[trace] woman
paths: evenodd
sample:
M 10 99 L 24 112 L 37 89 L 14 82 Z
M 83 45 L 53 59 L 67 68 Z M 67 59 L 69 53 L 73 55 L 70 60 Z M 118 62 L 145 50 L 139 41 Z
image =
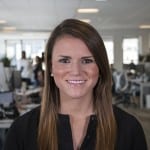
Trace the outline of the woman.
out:
M 5 150 L 63 150 L 115 150 L 147 150 L 144 134 L 140 124 L 134 117 L 117 108 L 112 106 L 112 102 L 111 87 L 112 83 L 110 70 L 104 44 L 97 31 L 90 25 L 74 19 L 69 19 L 64 21 L 55 28 L 50 37 L 47 44 L 45 60 L 46 64 L 44 90 L 41 107 L 37 108 L 17 119 L 10 129 L 6 141 Z
M 36 56 L 35 59 L 36 63 L 33 67 L 33 71 L 34 75 L 35 85 L 38 86 L 40 85 L 38 78 L 38 72 L 44 70 L 42 69 L 42 65 L 41 58 L 38 56 Z

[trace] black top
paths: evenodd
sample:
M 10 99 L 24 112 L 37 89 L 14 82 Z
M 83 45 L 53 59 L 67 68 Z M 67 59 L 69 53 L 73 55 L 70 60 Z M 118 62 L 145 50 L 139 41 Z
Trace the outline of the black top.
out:
M 39 119 L 40 107 L 38 107 L 18 118 L 12 125 L 8 132 L 5 144 L 5 146 L 4 150 L 38 150 L 37 145 L 37 133 L 38 123 Z M 114 150 L 147 150 L 146 142 L 143 130 L 136 118 L 129 114 L 116 107 L 114 107 L 114 112 L 116 119 L 118 127 L 118 134 L 117 138 L 116 149 Z M 59 114 L 58 133 L 59 150 L 73 150 L 73 144 L 71 130 L 69 119 L 69 115 L 65 115 Z M 88 126 L 87 132 L 81 147 L 82 150 L 94 150 L 95 141 L 96 133 L 96 123 L 97 123 L 95 115 L 91 115 L 90 120 Z

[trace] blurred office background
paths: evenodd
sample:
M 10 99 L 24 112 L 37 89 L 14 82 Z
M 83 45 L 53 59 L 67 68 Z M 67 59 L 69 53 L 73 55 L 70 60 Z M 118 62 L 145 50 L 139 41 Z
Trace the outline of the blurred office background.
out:
M 34 78 L 34 75 L 31 76 L 31 84 L 24 84 L 21 79 L 20 69 L 19 71 L 17 68 L 18 63 L 21 58 L 22 51 L 25 51 L 27 60 L 30 60 L 32 69 L 33 71 L 36 64 L 37 55 L 40 59 L 42 67 L 42 71 L 39 77 L 41 80 L 44 73 L 43 54 L 47 40 L 53 28 L 63 20 L 69 18 L 75 18 L 89 23 L 95 27 L 101 35 L 104 41 L 106 48 L 112 73 L 113 85 L 112 89 L 113 97 L 113 103 L 115 104 L 136 116 L 142 124 L 148 141 L 148 145 L 150 145 L 150 64 L 150 1 L 148 0 L 102 0 L 20 0 L 0 0 L 0 78 L 0 113 L 1 143 L 3 144 L 6 130 L 8 129 L 14 118 L 26 112 L 40 104 L 40 98 L 43 85 L 37 85 Z

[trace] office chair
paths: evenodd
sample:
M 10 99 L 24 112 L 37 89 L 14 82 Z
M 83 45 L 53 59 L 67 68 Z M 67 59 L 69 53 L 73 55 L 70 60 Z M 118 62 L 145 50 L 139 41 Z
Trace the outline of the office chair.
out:
M 128 80 L 127 73 L 125 72 L 114 72 L 113 74 L 114 88 L 114 92 L 113 94 L 115 98 L 114 103 L 116 105 L 122 104 L 127 107 L 130 105 L 136 106 L 136 105 L 133 101 L 132 103 L 133 93 L 131 86 L 131 85 Z

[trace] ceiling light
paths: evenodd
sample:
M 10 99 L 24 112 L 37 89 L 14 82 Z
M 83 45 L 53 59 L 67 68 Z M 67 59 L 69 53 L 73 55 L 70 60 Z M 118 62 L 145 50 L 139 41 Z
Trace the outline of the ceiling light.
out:
M 12 31 L 16 30 L 16 27 L 10 26 L 6 27 L 4 27 L 3 30 L 8 31 Z
M 106 2 L 108 0 L 95 0 L 101 2 Z
M 6 22 L 6 20 L 0 20 L 0 24 L 5 24 Z
M 95 13 L 99 12 L 99 9 L 95 8 L 87 8 L 83 9 L 78 9 L 77 12 L 80 13 Z
M 145 29 L 150 29 L 150 25 L 142 25 L 138 28 Z
M 92 22 L 91 21 L 90 19 L 79 19 L 82 21 L 88 23 Z

